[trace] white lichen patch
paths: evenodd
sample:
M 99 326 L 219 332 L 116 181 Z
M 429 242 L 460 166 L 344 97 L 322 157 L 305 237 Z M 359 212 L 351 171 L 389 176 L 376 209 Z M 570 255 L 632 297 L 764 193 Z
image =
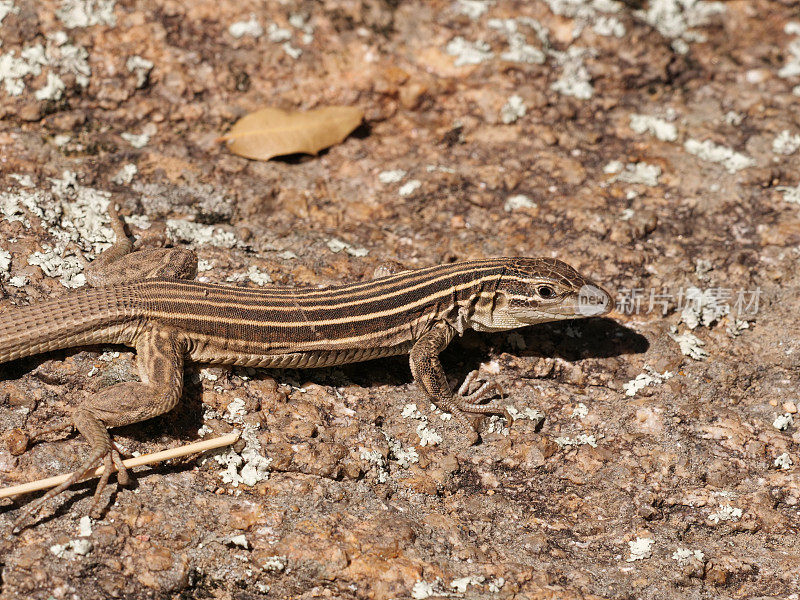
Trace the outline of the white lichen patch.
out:
M 430 583 L 424 581 L 420 581 L 414 584 L 412 588 L 411 597 L 415 600 L 424 600 L 432 596 L 437 596 L 441 594 L 440 587 L 440 580 L 438 577 L 434 582 Z
M 17 182 L 19 186 L 31 188 L 35 186 L 33 178 L 28 174 L 17 174 L 13 173 L 8 176 L 13 179 Z
M 785 452 L 776 457 L 774 461 L 774 466 L 783 470 L 790 470 L 794 463 L 789 453 Z
M 485 576 L 475 575 L 469 576 L 452 580 L 449 587 L 455 592 L 461 594 L 466 593 L 468 586 L 477 586 L 483 584 L 485 580 Z
M 772 149 L 774 153 L 782 155 L 790 155 L 797 151 L 800 146 L 800 135 L 792 135 L 790 130 L 784 130 L 773 140 Z
M 500 115 L 501 121 L 505 124 L 510 124 L 515 122 L 526 114 L 527 108 L 522 98 L 517 95 L 512 95 L 501 109 Z
M 428 417 L 422 414 L 414 403 L 410 403 L 405 405 L 401 413 L 402 418 L 419 420 L 420 422 L 415 430 L 420 439 L 419 445 L 423 447 L 436 445 L 442 441 L 441 435 L 428 428 Z
M 92 534 L 92 521 L 90 516 L 84 514 L 79 521 L 79 537 L 90 537 Z
M 231 36 L 238 39 L 246 35 L 255 38 L 261 37 L 264 33 L 264 29 L 259 23 L 254 14 L 251 13 L 249 20 L 237 21 L 229 26 L 228 31 Z
M 775 429 L 783 431 L 787 429 L 792 426 L 794 421 L 791 413 L 785 413 L 776 417 L 772 424 Z
M 260 286 L 264 286 L 269 284 L 273 282 L 273 281 L 269 273 L 261 271 L 255 266 L 250 266 L 248 270 L 247 276 L 251 282 L 255 284 Z
M 705 556 L 703 552 L 699 550 L 692 550 L 684 548 L 677 548 L 672 555 L 672 559 L 676 561 L 681 568 L 689 564 L 692 559 L 696 560 L 702 563 Z
M 19 14 L 19 8 L 15 6 L 13 0 L 0 0 L 0 24 L 2 24 L 3 19 L 10 14 Z
M 40 101 L 55 101 L 61 98 L 65 89 L 65 85 L 59 76 L 51 72 L 47 74 L 47 80 L 44 86 L 35 92 L 34 97 Z
M 302 43 L 309 44 L 313 41 L 313 33 L 314 29 L 307 16 L 301 13 L 293 13 L 288 17 L 289 24 L 303 33 L 302 38 Z
M 573 446 L 588 445 L 593 448 L 598 447 L 596 435 L 580 434 L 575 437 L 561 436 L 554 439 L 554 442 L 561 447 L 568 447 Z
M 691 287 L 686 290 L 684 301 L 685 305 L 681 313 L 681 321 L 691 329 L 695 329 L 698 325 L 710 326 L 724 316 L 730 313 L 730 306 L 726 301 L 730 299 L 729 290 L 727 297 L 723 294 L 723 290 L 718 288 L 710 288 L 704 291 L 695 287 Z
M 714 513 L 709 514 L 708 519 L 715 524 L 725 521 L 738 521 L 742 516 L 743 512 L 741 508 L 735 508 L 728 504 L 720 506 Z
M 91 541 L 85 538 L 80 538 L 71 540 L 63 544 L 55 544 L 49 547 L 52 554 L 59 558 L 74 558 L 74 556 L 87 556 L 93 549 L 93 545 Z
M 470 42 L 458 35 L 448 43 L 445 49 L 446 53 L 455 57 L 454 65 L 458 67 L 468 65 L 476 65 L 490 60 L 494 55 L 489 46 L 486 42 L 479 40 L 474 42 Z
M 269 23 L 267 30 L 267 36 L 270 41 L 276 43 L 284 42 L 289 40 L 292 38 L 292 34 L 291 30 L 284 28 L 279 27 L 276 23 Z
M 523 209 L 532 209 L 537 207 L 537 204 L 532 199 L 525 195 L 517 194 L 518 195 L 509 196 L 506 200 L 503 207 L 505 212 L 511 212 Z
M 573 418 L 582 419 L 588 416 L 589 410 L 587 406 L 583 403 L 579 403 L 574 407 L 570 416 Z
M 42 66 L 47 64 L 43 46 L 35 45 L 22 50 L 18 59 L 14 50 L 0 56 L 0 80 L 4 85 L 6 93 L 11 96 L 19 96 L 26 88 L 22 80 L 25 76 L 38 76 L 42 70 Z
M 387 434 L 384 434 L 389 445 L 390 452 L 390 456 L 393 456 L 401 468 L 407 468 L 414 464 L 419 462 L 419 455 L 414 447 L 404 448 L 401 443 Z
M 276 555 L 260 561 L 260 565 L 263 570 L 267 572 L 279 572 L 284 571 L 288 563 L 288 557 L 283 555 Z
M 622 386 L 625 391 L 626 396 L 633 397 L 639 391 L 650 385 L 654 385 L 659 384 L 673 377 L 673 372 L 667 371 L 660 373 L 648 365 L 643 366 L 644 372 L 640 374 L 635 378 L 629 381 Z
M 704 35 L 691 29 L 709 24 L 714 16 L 724 13 L 726 9 L 723 2 L 710 2 L 702 0 L 652 0 L 646 4 L 647 9 L 634 11 L 634 16 L 643 20 L 654 27 L 663 36 L 673 40 L 672 47 L 678 53 L 684 54 L 688 52 L 688 44 L 692 42 L 702 42 L 706 39 Z
M 91 74 L 91 70 L 88 61 L 88 51 L 83 47 L 65 43 L 69 40 L 64 32 L 58 32 L 49 37 L 49 41 L 46 52 L 48 64 L 57 69 L 63 74 L 71 74 L 75 76 L 75 80 L 77 84 L 84 88 L 88 86 Z
M 234 399 L 228 406 L 226 412 L 221 415 L 215 410 L 211 408 L 207 408 L 204 414 L 204 420 L 216 419 L 220 418 L 237 427 L 241 433 L 240 439 L 245 442 L 245 448 L 238 454 L 231 446 L 217 452 L 213 457 L 225 469 L 220 472 L 221 481 L 235 488 L 241 484 L 250 487 L 269 477 L 269 466 L 273 460 L 264 455 L 262 446 L 257 434 L 257 426 L 247 424 L 244 419 L 246 415 L 244 402 L 240 399 Z M 207 459 L 203 458 L 201 464 Z
M 167 219 L 166 224 L 167 232 L 171 239 L 175 242 L 185 243 L 200 247 L 208 245 L 225 248 L 234 248 L 241 244 L 233 232 L 218 226 L 206 225 L 197 223 L 183 219 Z
M 743 154 L 737 152 L 727 147 L 715 144 L 709 140 L 701 142 L 695 139 L 690 139 L 685 142 L 684 147 L 686 151 L 704 160 L 721 164 L 727 169 L 729 173 L 734 173 L 738 171 L 756 165 L 755 160 Z
M 438 445 L 443 440 L 442 436 L 433 430 L 429 429 L 426 422 L 418 424 L 416 431 L 420 439 L 419 445 L 422 447 Z
M 125 185 L 130 184 L 138 171 L 136 164 L 128 163 L 124 165 L 112 176 L 111 181 L 119 185 Z
M 621 37 L 625 34 L 625 27 L 613 13 L 619 13 L 623 7 L 623 3 L 612 0 L 544 0 L 554 14 L 574 19 L 572 34 L 573 39 L 577 38 L 586 27 L 590 26 L 598 35 Z
M 422 183 L 421 181 L 414 179 L 408 181 L 399 188 L 398 193 L 401 197 L 406 197 L 412 194 L 421 187 Z
M 120 133 L 120 137 L 126 141 L 133 147 L 139 149 L 145 147 L 149 143 L 150 139 L 150 135 L 146 133 L 136 134 L 131 133 L 127 132 Z
M 425 166 L 426 172 L 437 172 L 448 173 L 452 174 L 458 172 L 453 168 L 440 165 L 430 164 Z
M 47 276 L 58 277 L 65 287 L 78 287 L 86 283 L 82 273 L 85 262 L 91 259 L 108 247 L 114 238 L 113 231 L 108 224 L 107 209 L 109 193 L 82 186 L 77 183 L 77 175 L 67 171 L 61 179 L 53 179 L 50 192 L 42 190 L 21 190 L 0 193 L 0 212 L 8 221 L 20 221 L 27 226 L 31 226 L 31 218 L 38 218 L 51 237 L 50 243 L 41 250 L 33 253 L 28 257 L 28 264 L 40 266 Z
M 545 52 L 537 47 L 528 43 L 526 35 L 521 32 L 519 25 L 526 25 L 535 31 L 546 46 L 547 31 L 541 24 L 533 19 L 524 17 L 514 19 L 492 19 L 488 20 L 488 26 L 505 34 L 508 42 L 508 49 L 501 54 L 500 58 L 506 61 L 527 64 L 543 64 L 546 59 Z
M 490 581 L 487 584 L 489 592 L 495 594 L 499 592 L 503 588 L 505 583 L 505 579 L 503 577 L 499 577 L 495 579 Z
M 239 420 L 247 414 L 245 407 L 246 406 L 245 401 L 241 398 L 236 397 L 230 402 L 226 408 L 226 412 L 225 417 L 232 420 Z
M 583 61 L 584 57 L 594 53 L 593 49 L 580 48 L 575 46 L 571 46 L 564 52 L 554 52 L 550 53 L 561 67 L 561 76 L 551 85 L 551 89 L 563 95 L 570 96 L 584 100 L 591 98 L 594 94 L 594 89 L 591 83 L 591 77 Z
M 332 238 L 325 243 L 332 252 L 337 253 L 344 251 L 354 257 L 363 257 L 367 255 L 369 251 L 365 248 L 361 247 L 356 247 L 337 238 Z
M 368 450 L 364 448 L 361 448 L 360 453 L 360 459 L 365 461 L 374 465 L 377 473 L 376 478 L 376 483 L 385 484 L 389 479 L 388 465 L 385 457 L 377 450 Z
M 232 545 L 240 547 L 246 550 L 250 548 L 249 543 L 245 535 L 243 533 L 238 535 L 234 535 L 229 537 L 227 541 Z
M 544 420 L 545 414 L 541 411 L 527 407 L 523 408 L 521 412 L 512 405 L 506 405 L 506 409 L 513 420 L 518 420 L 527 419 L 533 421 L 537 424 Z
M 624 169 L 616 176 L 615 180 L 628 183 L 644 185 L 653 187 L 658 185 L 658 180 L 661 174 L 661 169 L 658 165 L 653 165 L 643 162 L 625 164 Z
M 152 223 L 148 216 L 139 214 L 140 215 L 129 215 L 125 217 L 125 221 L 127 225 L 135 227 L 140 229 L 145 230 L 149 229 L 152 225 Z
M 647 132 L 662 141 L 666 141 L 673 142 L 677 140 L 678 134 L 676 126 L 672 123 L 660 118 L 647 115 L 637 114 L 630 114 L 630 126 L 633 131 L 640 134 Z
M 402 180 L 406 176 L 407 172 L 401 169 L 394 170 L 389 170 L 381 171 L 378 175 L 378 179 L 381 183 L 385 184 L 396 183 Z
M 251 265 L 248 269 L 246 273 L 242 273 L 234 274 L 226 278 L 226 281 L 231 282 L 239 282 L 248 280 L 260 286 L 264 286 L 273 282 L 270 274 L 259 270 L 255 265 Z
M 46 276 L 51 277 L 58 278 L 63 286 L 69 288 L 76 288 L 84 286 L 86 282 L 85 277 L 82 272 L 85 264 L 75 256 L 63 256 L 51 247 L 45 246 L 43 252 L 34 252 L 29 256 L 27 261 L 29 265 L 40 267 Z
M 56 15 L 67 28 L 87 27 L 100 24 L 105 25 L 112 26 L 116 25 L 116 18 L 114 11 L 116 0 L 62 0 L 60 7 L 56 11 Z
M 403 408 L 400 415 L 404 418 L 423 419 L 424 417 L 420 411 L 415 403 L 407 403 Z
M 795 39 L 791 40 L 786 49 L 786 61 L 784 65 L 778 72 L 778 76 L 782 78 L 791 78 L 800 75 L 800 37 L 796 37 Z M 791 35 L 800 36 L 800 22 L 792 21 L 785 25 L 784 30 L 786 34 Z
M 136 87 L 140 88 L 144 87 L 147 82 L 150 73 L 154 66 L 154 62 L 137 55 L 133 55 L 127 59 L 126 64 L 128 71 L 134 74 L 137 80 Z
M 286 42 L 282 44 L 283 51 L 290 57 L 296 61 L 302 54 L 303 50 L 294 46 L 290 42 Z
M 491 5 L 495 4 L 495 0 L 456 0 L 455 7 L 458 12 L 467 16 L 472 20 L 476 20 L 478 19 L 487 12 Z
M 734 338 L 739 336 L 746 330 L 750 328 L 751 324 L 748 320 L 733 318 L 726 329 L 726 331 L 729 335 Z
M 652 548 L 654 544 L 654 539 L 638 537 L 635 540 L 628 542 L 630 555 L 626 560 L 628 562 L 633 562 L 639 560 L 643 560 L 651 557 L 652 553 Z
M 10 252 L 6 250 L 0 249 L 0 278 L 4 278 L 7 277 L 10 271 L 11 261 L 11 256 Z
M 68 38 L 64 32 L 57 32 L 47 36 L 47 45 L 36 44 L 22 49 L 18 58 L 14 50 L 0 56 L 0 79 L 8 95 L 15 96 L 21 95 L 25 90 L 24 77 L 37 77 L 47 67 L 53 69 L 48 74 L 47 82 L 36 94 L 37 100 L 58 100 L 64 93 L 64 83 L 58 75 L 73 74 L 77 83 L 84 88 L 88 85 L 91 72 L 88 63 L 88 53 L 85 48 L 67 44 Z
M 702 360 L 708 357 L 709 353 L 703 347 L 705 343 L 694 335 L 689 332 L 678 334 L 676 329 L 667 334 L 678 344 L 682 354 L 696 360 Z
M 782 192 L 783 196 L 783 200 L 792 203 L 800 204 L 800 185 L 799 183 L 796 187 L 788 186 L 776 186 L 775 190 Z
M 626 34 L 626 29 L 624 25 L 617 17 L 601 15 L 597 17 L 592 25 L 592 29 L 599 35 L 607 37 L 614 37 L 621 38 Z

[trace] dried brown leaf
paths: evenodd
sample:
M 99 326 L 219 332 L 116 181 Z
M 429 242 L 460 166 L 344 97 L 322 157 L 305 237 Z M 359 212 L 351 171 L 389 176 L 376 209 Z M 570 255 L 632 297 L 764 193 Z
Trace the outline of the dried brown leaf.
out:
M 252 159 L 267 160 L 276 156 L 297 153 L 317 154 L 321 150 L 341 142 L 360 124 L 364 113 L 360 108 L 344 106 L 329 106 L 305 112 L 290 112 L 275 108 L 265 108 L 244 116 L 234 124 L 229 133 L 219 139 L 227 142 L 229 150 L 235 154 Z

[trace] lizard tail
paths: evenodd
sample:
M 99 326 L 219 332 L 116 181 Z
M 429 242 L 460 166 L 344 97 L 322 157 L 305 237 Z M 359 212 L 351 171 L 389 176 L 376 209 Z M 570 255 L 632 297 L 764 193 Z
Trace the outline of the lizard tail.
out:
M 37 302 L 30 305 L 0 309 L 0 364 L 20 358 L 75 346 L 101 343 L 125 343 L 126 331 L 131 328 L 124 326 L 134 315 L 130 303 L 125 301 L 124 294 L 114 286 L 76 290 L 62 297 Z

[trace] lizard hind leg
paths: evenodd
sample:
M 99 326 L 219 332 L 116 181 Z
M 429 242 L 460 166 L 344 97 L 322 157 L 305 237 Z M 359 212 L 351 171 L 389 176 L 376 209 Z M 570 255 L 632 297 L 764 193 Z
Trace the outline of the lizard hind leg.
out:
M 184 357 L 186 352 L 186 342 L 173 332 L 150 329 L 136 342 L 137 361 L 141 382 L 125 382 L 108 387 L 87 399 L 73 412 L 73 422 L 91 447 L 90 455 L 66 482 L 54 488 L 25 508 L 14 523 L 14 530 L 18 532 L 22 524 L 30 515 L 34 514 L 48 501 L 82 479 L 102 462 L 105 470 L 97 486 L 90 512 L 96 514 L 100 499 L 113 467 L 118 469 L 118 482 L 125 485 L 129 478 L 118 451 L 111 439 L 107 429 L 135 423 L 166 413 L 176 405 L 182 393 Z
M 133 241 L 128 238 L 122 221 L 117 212 L 115 203 L 111 201 L 108 210 L 112 228 L 116 236 L 116 242 L 83 270 L 88 283 L 91 287 L 97 287 L 160 277 L 192 280 L 197 273 L 197 256 L 193 251 L 180 248 L 151 248 L 133 251 Z

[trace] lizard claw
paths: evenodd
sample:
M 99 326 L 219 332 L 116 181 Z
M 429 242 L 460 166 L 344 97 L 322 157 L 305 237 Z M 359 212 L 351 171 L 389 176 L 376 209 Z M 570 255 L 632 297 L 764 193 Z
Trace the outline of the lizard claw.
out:
M 123 464 L 120 451 L 117 445 L 112 442 L 111 447 L 104 455 L 99 456 L 95 455 L 88 460 L 64 482 L 51 490 L 24 508 L 13 524 L 12 532 L 15 534 L 21 531 L 26 520 L 36 515 L 48 500 L 58 495 L 75 483 L 82 480 L 102 462 L 104 470 L 96 487 L 92 504 L 89 511 L 89 515 L 94 518 L 98 518 L 101 512 L 99 509 L 100 499 L 112 473 L 117 471 L 117 480 L 119 484 L 125 486 L 129 484 L 131 479 L 127 469 Z
M 461 386 L 453 397 L 453 403 L 463 412 L 475 415 L 504 415 L 511 422 L 513 421 L 506 407 L 496 400 L 485 403 L 480 402 L 485 399 L 498 394 L 502 400 L 504 396 L 504 391 L 501 385 L 493 381 L 484 381 L 473 392 L 469 392 L 478 375 L 478 371 L 474 370 L 468 374 Z

